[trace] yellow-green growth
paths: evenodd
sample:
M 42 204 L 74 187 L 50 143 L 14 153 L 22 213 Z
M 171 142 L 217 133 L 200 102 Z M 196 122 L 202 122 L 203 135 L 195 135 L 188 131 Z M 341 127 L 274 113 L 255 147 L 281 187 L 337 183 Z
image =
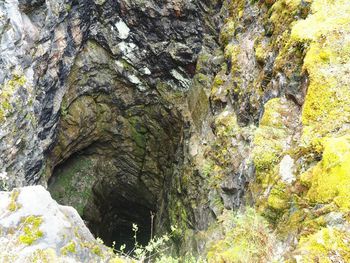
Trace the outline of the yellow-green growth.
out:
M 12 110 L 12 107 L 10 102 L 13 100 L 13 96 L 19 87 L 21 87 L 25 85 L 26 84 L 26 80 L 25 76 L 14 75 L 12 79 L 7 81 L 2 85 L 0 85 L 0 121 L 3 121 L 8 113 Z
M 126 263 L 127 261 L 117 257 L 115 258 L 114 258 L 108 261 L 110 262 L 107 263 Z
M 43 221 L 42 217 L 38 216 L 34 216 L 33 215 L 26 217 L 22 218 L 21 223 L 21 227 L 23 227 L 23 230 L 24 234 L 20 235 L 19 240 L 22 244 L 30 245 L 38 239 L 42 237 L 43 236 L 43 232 L 39 228 Z
M 334 228 L 328 227 L 329 228 L 324 228 L 312 235 L 305 237 L 301 238 L 298 245 L 297 252 L 295 256 L 298 260 L 298 262 L 304 263 L 313 262 L 331 263 L 334 262 L 350 262 L 350 236 L 349 232 L 343 231 L 338 230 Z
M 324 150 L 322 159 L 316 166 L 305 173 L 301 177 L 302 182 L 310 187 L 306 197 L 313 203 L 329 203 L 334 201 L 340 208 L 342 210 L 349 211 L 350 207 L 350 161 L 350 136 L 343 136 L 345 137 L 324 139 Z
M 305 19 L 300 21 L 293 27 L 291 36 L 293 40 L 305 43 L 310 43 L 310 47 L 306 55 L 303 68 L 308 73 L 310 81 L 303 109 L 302 118 L 304 129 L 303 137 L 306 142 L 310 142 L 316 137 L 325 136 L 338 130 L 350 119 L 350 107 L 349 103 L 350 95 L 350 81 L 348 74 L 350 67 L 350 38 L 348 37 L 350 33 L 350 2 L 346 0 L 314 0 L 312 3 L 312 14 Z
M 272 247 L 274 242 L 274 238 L 269 229 L 267 223 L 264 218 L 257 214 L 254 209 L 248 207 L 244 213 L 239 213 L 235 214 L 231 211 L 225 211 L 219 219 L 224 227 L 225 237 L 211 246 L 207 255 L 208 262 L 222 263 L 227 262 L 267 262 L 271 256 L 272 252 Z
M 95 255 L 101 256 L 102 254 L 101 247 L 100 249 L 99 245 L 94 245 L 91 249 L 92 253 L 97 254 Z
M 223 27 L 220 33 L 220 40 L 223 45 L 226 46 L 233 37 L 234 36 L 235 26 L 235 22 L 231 19 L 227 21 Z
M 76 243 L 74 241 L 70 241 L 68 244 L 61 248 L 61 253 L 64 255 L 66 255 L 70 253 L 76 253 Z
M 39 263 L 46 263 L 59 262 L 55 250 L 51 248 L 50 248 L 43 250 L 41 249 L 35 250 L 31 256 L 29 258 L 30 261 L 28 262 Z
M 19 209 L 20 207 L 21 209 L 21 205 L 18 202 L 17 204 L 17 199 L 19 195 L 20 191 L 19 189 L 13 189 L 11 193 L 10 202 L 10 204 L 8 206 L 8 210 L 12 212 L 13 212 Z
M 283 182 L 279 182 L 274 186 L 273 187 L 269 195 L 267 202 L 268 206 L 276 210 L 284 210 L 288 208 L 289 206 L 290 193 L 288 193 L 286 186 Z

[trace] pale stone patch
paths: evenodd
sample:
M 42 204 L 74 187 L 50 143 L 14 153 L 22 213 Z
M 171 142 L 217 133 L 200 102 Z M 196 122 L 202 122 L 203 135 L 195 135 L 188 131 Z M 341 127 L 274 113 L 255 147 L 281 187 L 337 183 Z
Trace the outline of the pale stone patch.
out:
M 119 38 L 122 39 L 127 39 L 129 35 L 130 31 L 129 27 L 121 20 L 119 21 L 115 24 L 115 25 L 117 29 L 119 34 L 118 35 Z
M 287 183 L 291 183 L 295 181 L 296 179 L 294 173 L 294 161 L 289 155 L 285 155 L 287 156 L 284 156 L 280 163 L 279 170 L 279 174 L 282 180 Z

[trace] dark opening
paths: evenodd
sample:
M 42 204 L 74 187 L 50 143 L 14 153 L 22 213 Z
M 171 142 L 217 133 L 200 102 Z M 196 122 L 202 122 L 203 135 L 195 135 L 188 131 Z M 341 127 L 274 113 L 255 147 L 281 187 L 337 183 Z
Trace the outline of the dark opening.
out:
M 130 174 L 121 173 L 114 165 L 120 164 L 120 160 L 110 160 L 103 156 L 92 154 L 91 148 L 74 154 L 61 164 L 56 167 L 48 183 L 49 189 L 54 199 L 61 204 L 74 206 L 79 213 L 94 236 L 102 239 L 106 245 L 111 246 L 115 243 L 115 248 L 119 249 L 122 245 L 126 245 L 125 252 L 129 252 L 133 250 L 135 246 L 133 224 L 137 225 L 137 239 L 138 244 L 145 245 L 150 241 L 151 235 L 155 229 L 154 222 L 154 212 L 157 208 L 154 196 L 149 191 L 140 179 Z

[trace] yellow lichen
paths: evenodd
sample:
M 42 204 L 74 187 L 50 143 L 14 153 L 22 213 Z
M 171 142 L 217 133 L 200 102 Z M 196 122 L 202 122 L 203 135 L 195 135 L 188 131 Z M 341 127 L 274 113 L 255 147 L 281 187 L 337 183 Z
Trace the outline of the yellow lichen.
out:
M 266 262 L 271 256 L 271 251 L 274 238 L 270 231 L 264 218 L 257 214 L 255 210 L 248 207 L 244 213 L 234 213 L 231 211 L 226 211 L 220 216 L 219 220 L 224 227 L 225 237 L 222 239 L 216 242 L 210 248 L 207 255 L 208 262 L 218 263 L 231 262 Z
M 304 237 L 302 237 L 298 244 L 296 255 L 294 256 L 297 261 L 301 263 L 316 262 L 328 263 L 337 262 L 350 262 L 350 236 L 349 232 L 340 231 L 334 228 L 329 227 L 322 229 L 315 234 Z
M 8 206 L 8 210 L 12 212 L 13 212 L 19 209 L 21 206 L 17 201 L 17 199 L 19 195 L 20 192 L 19 189 L 13 189 L 11 193 L 10 202 L 10 204 Z
M 303 109 L 302 118 L 304 129 L 303 137 L 307 144 L 315 137 L 325 136 L 336 131 L 341 129 L 344 124 L 347 123 L 350 117 L 350 107 L 348 102 L 350 98 L 350 91 L 349 93 L 350 81 L 348 74 L 350 67 L 350 40 L 349 36 L 350 32 L 350 2 L 346 0 L 332 1 L 334 0 L 316 0 L 312 2 L 312 14 L 305 19 L 296 23 L 292 30 L 291 36 L 295 41 L 304 42 L 310 42 L 310 47 L 305 57 L 303 69 L 308 73 L 310 81 Z
M 349 174 L 350 166 L 350 135 L 338 138 L 329 138 L 324 140 L 324 150 L 322 160 L 314 167 L 302 175 L 301 178 L 304 184 L 308 185 L 310 188 L 307 194 L 307 198 L 314 203 L 329 203 L 334 201 L 340 208 L 342 210 L 348 211 L 350 208 L 350 172 Z
M 30 262 L 37 263 L 45 263 L 60 262 L 57 257 L 55 250 L 51 248 L 50 248 L 43 250 L 41 249 L 35 250 L 32 255 L 28 257 L 30 261 Z
M 19 241 L 24 244 L 29 245 L 30 245 L 38 239 L 42 237 L 43 236 L 43 232 L 39 228 L 43 221 L 42 217 L 38 216 L 34 216 L 32 215 L 21 219 L 21 226 L 23 229 L 24 234 L 20 235 L 19 237 Z
M 13 96 L 18 89 L 18 88 L 23 86 L 25 85 L 27 80 L 26 80 L 25 76 L 15 75 L 14 75 L 12 79 L 9 80 L 2 85 L 0 85 L 0 121 L 4 120 L 6 116 L 11 110 L 12 109 L 11 102 L 13 100 Z
M 76 253 L 76 243 L 73 241 L 71 241 L 63 247 L 61 248 L 61 252 L 63 255 L 67 255 L 69 253 Z

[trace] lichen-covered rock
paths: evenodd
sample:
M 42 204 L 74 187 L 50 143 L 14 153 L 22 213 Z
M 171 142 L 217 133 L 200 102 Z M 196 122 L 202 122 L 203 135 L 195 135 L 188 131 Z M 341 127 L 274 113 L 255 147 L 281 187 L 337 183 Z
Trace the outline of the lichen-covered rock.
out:
M 115 257 L 113 253 L 100 242 L 96 240 L 87 228 L 77 212 L 74 208 L 57 204 L 51 197 L 49 193 L 41 186 L 30 186 L 32 187 L 16 188 L 11 192 L 0 192 L 0 260 L 3 262 L 108 262 Z
M 94 232 L 106 234 L 106 241 L 117 235 L 130 235 L 115 229 L 127 229 L 132 221 L 143 222 L 148 236 L 150 214 L 157 230 L 169 230 L 173 223 L 181 229 L 174 241 L 180 254 L 192 253 L 204 255 L 212 262 L 264 262 L 271 260 L 306 262 L 349 262 L 349 164 L 349 117 L 349 72 L 350 6 L 347 0 L 183 1 L 100 0 L 74 1 L 9 0 L 0 4 L 0 61 L 0 187 L 5 189 L 28 184 L 47 184 L 55 199 L 75 206 Z M 28 214 L 25 221 L 18 220 L 17 225 L 27 223 L 17 240 L 24 251 L 45 239 L 45 216 Z M 82 248 L 75 240 L 67 240 L 57 249 L 45 250 L 45 257 L 67 257 Z M 6 193 L 6 210 L 9 216 L 23 210 L 20 191 Z M 240 209 L 242 213 L 234 214 L 229 211 Z M 252 205 L 252 210 L 241 209 Z

